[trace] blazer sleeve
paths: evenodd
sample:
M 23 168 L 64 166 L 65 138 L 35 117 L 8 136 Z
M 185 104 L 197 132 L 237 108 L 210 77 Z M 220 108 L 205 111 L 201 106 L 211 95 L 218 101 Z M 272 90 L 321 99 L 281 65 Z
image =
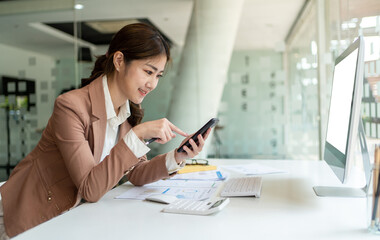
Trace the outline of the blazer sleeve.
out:
M 59 150 L 62 156 L 70 176 L 78 189 L 78 192 L 83 199 L 90 202 L 96 202 L 108 191 L 117 184 L 117 183 L 128 170 L 139 161 L 122 139 L 117 143 L 106 158 L 97 165 L 88 141 L 85 136 L 85 130 L 91 122 L 83 120 L 86 118 L 90 119 L 89 113 L 84 111 L 80 112 L 72 101 L 73 100 L 61 95 L 56 100 L 52 117 L 52 126 L 54 139 Z
M 136 186 L 142 186 L 142 185 L 157 181 L 161 179 L 169 177 L 168 171 L 166 167 L 166 154 L 162 154 L 155 157 L 148 161 L 146 155 L 140 158 L 140 161 L 128 172 L 127 177 L 132 184 Z

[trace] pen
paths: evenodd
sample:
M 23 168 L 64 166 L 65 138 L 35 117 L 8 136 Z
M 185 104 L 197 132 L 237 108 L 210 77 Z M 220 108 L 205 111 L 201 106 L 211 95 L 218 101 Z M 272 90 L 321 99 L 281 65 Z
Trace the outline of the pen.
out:
M 147 145 L 148 145 L 158 139 L 159 138 L 152 138 L 150 139 L 144 143 Z
M 380 187 L 379 180 L 380 182 L 379 166 L 380 168 L 380 155 L 379 157 L 380 150 L 378 145 L 376 145 L 375 148 L 375 161 L 373 178 L 374 184 L 373 182 L 374 192 L 373 197 L 374 201 L 373 206 L 371 226 L 373 227 L 374 226 L 376 221 L 377 221 L 378 215 L 378 206 Z
M 374 195 L 375 195 L 375 197 L 374 208 L 372 214 L 372 219 L 371 226 L 375 226 L 374 225 L 377 220 L 378 215 L 377 217 L 378 206 L 379 198 L 380 184 L 377 184 L 376 191 Z M 379 176 L 380 178 L 380 175 Z M 378 180 L 379 182 L 379 179 Z
M 222 172 L 218 171 L 216 173 L 218 177 L 218 179 L 223 180 L 224 180 L 224 178 L 221 173 Z

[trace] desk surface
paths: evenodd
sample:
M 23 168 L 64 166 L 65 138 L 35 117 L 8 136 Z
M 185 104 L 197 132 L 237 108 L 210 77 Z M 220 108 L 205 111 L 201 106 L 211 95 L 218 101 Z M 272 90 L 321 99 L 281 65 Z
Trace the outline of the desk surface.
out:
M 366 206 L 366 198 L 322 198 L 315 195 L 312 188 L 315 185 L 336 185 L 340 183 L 324 161 L 268 160 L 227 160 L 217 159 L 211 160 L 211 164 L 219 165 L 249 163 L 255 162 L 287 171 L 288 173 L 264 175 L 261 198 L 244 197 L 232 198 L 229 204 L 219 213 L 209 216 L 170 214 L 160 212 L 164 205 L 157 203 L 138 200 L 118 199 L 113 199 L 133 186 L 126 184 L 109 191 L 98 203 L 86 203 L 68 212 L 19 235 L 14 239 L 145 239 L 173 239 L 177 240 L 204 239 L 282 239 L 372 239 L 380 237 L 367 233 Z

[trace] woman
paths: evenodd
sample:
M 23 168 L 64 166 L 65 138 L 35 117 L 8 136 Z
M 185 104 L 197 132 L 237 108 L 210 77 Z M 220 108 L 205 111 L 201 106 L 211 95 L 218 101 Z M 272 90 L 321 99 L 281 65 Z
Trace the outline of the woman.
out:
M 56 100 L 53 113 L 36 148 L 16 166 L 9 179 L 0 189 L 3 211 L 3 217 L 6 235 L 12 237 L 54 217 L 78 205 L 81 201 L 96 202 L 108 191 L 115 186 L 124 175 L 135 185 L 142 185 L 168 177 L 184 166 L 184 160 L 195 156 L 201 151 L 210 128 L 204 138 L 200 135 L 198 145 L 191 140 L 192 149 L 185 147 L 185 153 L 178 153 L 174 150 L 166 154 L 156 156 L 148 162 L 145 155 L 150 149 L 144 144 L 143 139 L 157 138 L 156 142 L 163 144 L 175 137 L 174 131 L 183 136 L 188 135 L 166 119 L 141 123 L 143 112 L 140 105 L 146 95 L 155 89 L 170 57 L 169 46 L 156 29 L 146 24 L 133 24 L 123 27 L 113 38 L 106 54 L 98 58 L 90 78 L 82 80 L 82 88 L 60 95 Z

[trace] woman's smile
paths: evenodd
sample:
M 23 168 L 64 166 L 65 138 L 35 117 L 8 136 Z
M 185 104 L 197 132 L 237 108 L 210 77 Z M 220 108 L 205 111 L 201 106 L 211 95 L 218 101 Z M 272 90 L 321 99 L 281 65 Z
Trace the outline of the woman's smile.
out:
M 144 91 L 144 90 L 140 88 L 138 89 L 140 93 L 144 98 L 148 93 L 148 91 Z

